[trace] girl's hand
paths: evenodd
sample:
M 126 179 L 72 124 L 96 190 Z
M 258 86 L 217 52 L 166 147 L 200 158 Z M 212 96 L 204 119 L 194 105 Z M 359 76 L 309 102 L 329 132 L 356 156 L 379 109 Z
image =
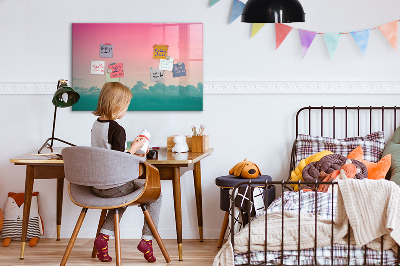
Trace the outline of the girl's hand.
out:
M 136 137 L 134 141 L 132 142 L 131 147 L 129 150 L 129 151 L 131 154 L 135 154 L 145 143 L 147 140 L 144 138 L 142 138 Z

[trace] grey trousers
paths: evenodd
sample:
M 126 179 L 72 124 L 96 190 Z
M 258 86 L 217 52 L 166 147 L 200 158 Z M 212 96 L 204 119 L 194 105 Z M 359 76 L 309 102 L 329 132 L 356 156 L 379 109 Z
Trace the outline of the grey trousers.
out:
M 92 191 L 94 195 L 104 198 L 108 198 L 119 197 L 127 195 L 137 190 L 142 188 L 144 186 L 144 182 L 140 182 L 133 180 L 121 186 L 107 189 L 98 189 L 93 187 Z M 145 204 L 153 220 L 156 227 L 158 228 L 159 219 L 162 201 L 162 195 L 160 194 L 159 198 L 154 202 L 150 204 Z M 100 233 L 102 233 L 110 236 L 114 236 L 114 219 L 115 209 L 110 209 L 112 210 L 108 210 L 105 221 L 101 229 Z M 146 221 L 144 221 L 144 225 L 142 231 L 142 239 L 151 240 L 153 236 L 150 228 Z M 119 218 L 121 219 L 127 207 L 121 207 L 123 208 L 118 208 Z

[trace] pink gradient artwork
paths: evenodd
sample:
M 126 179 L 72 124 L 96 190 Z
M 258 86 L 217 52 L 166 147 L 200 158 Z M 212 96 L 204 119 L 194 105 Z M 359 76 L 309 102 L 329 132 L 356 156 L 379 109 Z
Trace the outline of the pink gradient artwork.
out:
M 132 111 L 157 110 L 187 110 L 198 111 L 203 110 L 203 23 L 72 23 L 72 86 L 81 94 L 81 99 L 78 104 L 74 105 L 73 110 L 92 111 L 96 108 L 98 96 L 102 87 L 106 81 L 106 75 L 91 75 L 91 61 L 105 61 L 105 71 L 112 70 L 109 74 L 109 78 L 120 78 L 120 82 L 130 88 L 133 94 L 133 98 L 128 110 Z M 160 65 L 160 58 L 169 58 L 173 58 L 173 63 L 184 62 L 186 70 L 186 76 L 173 77 L 173 71 L 164 71 L 164 82 L 153 82 L 149 73 L 150 68 L 157 69 Z M 101 57 L 99 53 L 100 45 L 106 44 L 112 46 L 112 57 Z

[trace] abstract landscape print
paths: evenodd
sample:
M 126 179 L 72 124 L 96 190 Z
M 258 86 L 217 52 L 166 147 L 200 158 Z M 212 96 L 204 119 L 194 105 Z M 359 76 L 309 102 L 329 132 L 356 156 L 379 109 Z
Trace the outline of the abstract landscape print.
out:
M 127 111 L 203 111 L 203 23 L 197 23 L 72 23 L 72 86 L 81 96 L 79 102 L 73 106 L 73 111 L 92 111 L 96 109 L 99 94 L 104 82 L 117 81 L 127 86 L 133 92 L 133 98 Z

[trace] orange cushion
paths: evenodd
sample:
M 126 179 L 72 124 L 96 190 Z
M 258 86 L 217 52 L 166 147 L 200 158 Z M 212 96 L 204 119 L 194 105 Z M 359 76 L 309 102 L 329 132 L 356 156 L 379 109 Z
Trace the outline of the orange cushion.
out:
M 388 172 L 391 165 L 391 154 L 388 154 L 382 158 L 379 162 L 375 163 L 367 161 L 363 159 L 363 151 L 361 146 L 356 147 L 352 152 L 351 151 L 347 158 L 351 159 L 355 159 L 365 164 L 367 168 L 368 172 L 368 179 L 372 179 L 376 180 L 385 178 L 387 173 Z

